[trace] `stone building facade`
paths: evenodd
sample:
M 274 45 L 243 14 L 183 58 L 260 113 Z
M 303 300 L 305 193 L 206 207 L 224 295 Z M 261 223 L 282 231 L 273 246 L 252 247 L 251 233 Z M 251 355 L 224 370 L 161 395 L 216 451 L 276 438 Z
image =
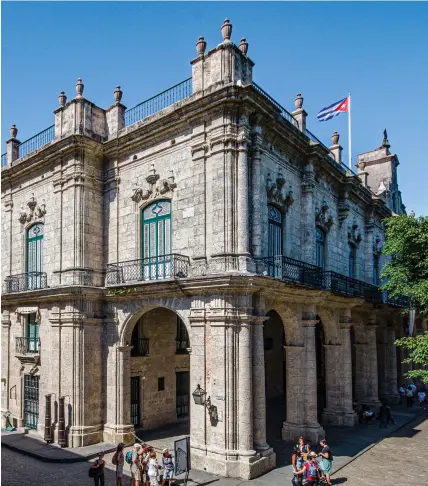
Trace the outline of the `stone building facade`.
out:
M 36 139 L 20 143 L 13 125 L 2 169 L 2 409 L 10 411 L 12 422 L 44 433 L 47 394 L 54 404 L 65 396 L 67 443 L 74 448 L 103 441 L 132 441 L 135 428 L 156 428 L 190 417 L 192 467 L 235 477 L 254 478 L 275 466 L 275 453 L 267 442 L 267 411 L 273 399 L 282 402 L 277 416 L 283 439 L 294 439 L 303 433 L 311 442 L 324 435 L 324 424 L 354 425 L 353 402 L 378 404 L 397 401 L 397 381 L 402 371 L 394 340 L 406 330 L 399 303 L 378 291 L 379 272 L 384 262 L 381 250 L 384 239 L 383 218 L 404 212 L 396 178 L 397 157 L 390 153 L 386 136 L 380 148 L 359 156 L 357 175 L 342 165 L 338 133 L 333 135 L 333 145 L 327 149 L 307 128 L 302 95 L 296 96 L 294 112 L 290 113 L 253 82 L 253 66 L 245 39 L 237 46 L 230 41 L 232 26 L 227 20 L 221 28 L 223 41 L 207 53 L 203 37 L 197 42 L 197 57 L 191 62 L 192 77 L 151 101 L 129 110 L 122 104 L 122 91 L 116 87 L 113 105 L 104 110 L 86 99 L 81 78 L 76 85 L 77 96 L 69 102 L 61 92 L 53 126 Z M 201 388 L 211 399 L 197 406 L 191 394 Z M 59 423 L 53 406 L 52 421 L 56 435 Z

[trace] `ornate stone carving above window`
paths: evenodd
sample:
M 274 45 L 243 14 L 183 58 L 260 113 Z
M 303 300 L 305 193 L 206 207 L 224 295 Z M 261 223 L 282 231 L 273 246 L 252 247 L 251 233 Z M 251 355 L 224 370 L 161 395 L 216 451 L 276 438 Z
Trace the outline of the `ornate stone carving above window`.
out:
M 361 242 L 362 238 L 361 233 L 358 229 L 358 225 L 354 219 L 354 222 L 348 226 L 348 241 L 350 244 L 357 245 Z
M 160 175 L 156 171 L 153 164 L 149 174 L 146 178 L 147 183 L 149 187 L 146 190 L 142 187 L 133 188 L 134 192 L 131 199 L 137 203 L 142 201 L 154 199 L 158 197 L 164 196 L 169 193 L 172 193 L 177 186 L 172 169 L 170 172 L 170 176 L 166 179 L 160 179 Z
M 333 218 L 329 213 L 329 207 L 325 201 L 323 201 L 321 207 L 316 207 L 315 212 L 315 219 L 317 226 L 318 226 L 326 232 L 328 232 L 333 224 L 334 224 Z
M 44 217 L 46 213 L 45 204 L 44 199 L 42 204 L 38 205 L 33 193 L 27 203 L 29 210 L 26 212 L 22 206 L 19 217 L 19 221 L 23 224 L 30 222 L 33 220 L 40 220 Z
M 338 200 L 337 208 L 338 210 L 338 214 L 339 224 L 343 224 L 341 223 L 346 220 L 349 214 L 350 208 L 350 206 L 346 198 L 342 198 Z
M 373 240 L 373 254 L 377 256 L 379 256 L 380 255 L 382 251 L 383 245 L 381 238 L 377 235 Z
M 267 187 L 266 185 L 267 193 L 268 203 L 275 205 L 286 213 L 294 201 L 293 192 L 290 185 L 288 192 L 284 188 L 286 180 L 283 175 L 281 170 L 279 170 L 275 183 L 271 178 L 271 174 L 269 172 L 267 179 Z

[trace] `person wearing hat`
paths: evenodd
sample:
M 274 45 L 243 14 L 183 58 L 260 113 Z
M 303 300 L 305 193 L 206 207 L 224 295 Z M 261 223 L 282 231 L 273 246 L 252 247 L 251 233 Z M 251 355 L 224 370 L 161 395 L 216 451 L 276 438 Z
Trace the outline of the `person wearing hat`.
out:
M 163 449 L 162 460 L 163 473 L 162 484 L 161 486 L 164 486 L 166 481 L 168 480 L 168 486 L 172 486 L 172 482 L 174 471 L 174 466 L 171 454 L 169 452 L 168 448 L 164 448 L 166 449 Z
M 139 443 L 135 443 L 133 449 L 132 453 L 131 472 L 131 486 L 140 486 L 141 484 L 141 480 L 140 459 L 140 455 L 139 453 L 141 449 L 141 445 Z
M 301 476 L 306 475 L 306 486 L 316 486 L 320 478 L 319 469 L 318 465 L 316 460 L 317 454 L 313 452 L 310 452 L 307 457 L 307 461 L 301 470 L 296 472 L 296 476 Z

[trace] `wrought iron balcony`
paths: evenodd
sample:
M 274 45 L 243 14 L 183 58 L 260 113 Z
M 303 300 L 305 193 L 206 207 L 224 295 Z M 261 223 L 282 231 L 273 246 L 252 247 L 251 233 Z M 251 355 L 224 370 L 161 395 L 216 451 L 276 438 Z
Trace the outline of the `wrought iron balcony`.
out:
M 28 272 L 26 273 L 9 276 L 5 278 L 4 292 L 7 293 L 21 292 L 24 291 L 42 289 L 47 287 L 47 276 L 45 272 Z
M 389 293 L 388 291 L 383 291 L 382 294 L 382 299 L 383 303 L 391 305 L 398 307 L 408 307 L 410 303 L 410 298 L 406 296 L 402 295 L 396 297 L 392 297 Z
M 39 354 L 40 339 L 33 337 L 16 337 L 16 354 L 24 355 L 29 354 Z
M 259 259 L 258 262 L 262 262 L 262 267 L 266 268 L 261 272 L 268 276 L 290 282 L 305 285 L 312 287 L 321 288 L 323 283 L 322 269 L 320 267 L 283 256 L 276 256 Z
M 187 349 L 190 347 L 190 343 L 186 340 L 182 340 L 176 339 L 176 353 L 179 354 L 188 354 L 188 353 Z
M 349 277 L 340 274 L 332 271 L 323 272 L 323 288 L 330 291 L 334 294 L 344 295 L 346 296 L 362 298 L 369 302 L 378 303 L 382 303 L 382 298 L 381 291 L 375 286 L 359 280 Z
M 131 344 L 133 347 L 131 351 L 131 356 L 135 357 L 138 356 L 148 356 L 149 354 L 149 339 L 147 338 L 139 338 L 131 342 Z
M 161 256 L 135 260 L 126 261 L 107 265 L 106 280 L 106 285 L 116 285 L 130 282 L 147 281 L 155 281 L 167 279 L 174 279 L 187 277 L 190 264 L 190 259 L 186 256 L 178 254 L 170 254 Z

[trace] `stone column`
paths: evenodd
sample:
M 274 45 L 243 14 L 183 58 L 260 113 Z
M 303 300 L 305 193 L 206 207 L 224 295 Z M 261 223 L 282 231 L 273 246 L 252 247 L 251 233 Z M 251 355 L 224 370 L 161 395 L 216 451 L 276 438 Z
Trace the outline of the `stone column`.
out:
M 240 129 L 240 135 L 237 159 L 237 245 L 237 251 L 240 256 L 249 256 L 249 198 L 248 157 L 248 150 L 249 142 L 247 133 L 249 130 L 247 126 L 247 117 L 242 117 L 241 123 L 244 123 Z
M 366 367 L 368 353 L 368 343 L 355 343 L 355 358 L 356 362 L 355 365 L 356 369 L 355 384 L 355 398 L 358 403 L 361 404 L 365 403 L 367 392 Z
M 378 397 L 378 374 L 377 353 L 376 330 L 377 326 L 374 324 L 370 324 L 366 326 L 367 340 L 368 341 L 367 348 L 367 356 L 365 362 L 365 372 L 367 384 L 366 391 L 366 395 L 364 403 L 368 404 L 374 408 L 378 408 L 381 404 Z
M 253 126 L 252 135 L 252 155 L 251 160 L 252 166 L 251 191 L 252 189 L 250 226 L 251 228 L 251 250 L 253 258 L 258 258 L 262 257 L 262 212 L 261 210 L 264 206 L 264 202 L 262 196 L 262 192 L 264 188 L 261 172 L 261 154 L 262 134 L 260 125 Z
M 301 204 L 302 210 L 301 219 L 302 223 L 301 244 L 302 260 L 308 263 L 315 263 L 315 239 L 316 235 L 315 228 L 315 213 L 313 192 L 315 185 L 315 180 L 313 163 L 309 162 L 304 169 L 302 184 L 302 199 Z
M 239 373 L 238 378 L 238 413 L 237 417 L 238 421 L 238 447 L 240 455 L 245 455 L 254 456 L 255 452 L 253 449 L 253 408 L 252 385 L 252 373 L 253 369 L 252 356 L 252 326 L 250 322 L 242 322 L 239 327 L 238 358 Z
M 400 397 L 398 391 L 397 368 L 397 356 L 395 342 L 396 338 L 395 333 L 395 326 L 387 326 L 387 359 L 388 357 L 387 368 L 388 372 L 387 374 L 389 395 L 388 400 L 389 403 L 396 404 L 400 402 Z
M 311 443 L 315 443 L 326 434 L 318 422 L 317 417 L 317 380 L 315 334 L 315 326 L 318 321 L 314 319 L 306 319 L 302 321 L 303 329 L 303 345 L 291 346 L 286 346 L 287 393 L 286 391 L 287 403 L 287 421 L 283 423 L 282 436 L 283 440 L 296 440 L 301 434 Z
M 263 322 L 264 318 L 261 318 L 259 322 L 255 322 L 253 326 L 252 343 L 253 351 L 253 355 L 252 359 L 253 363 L 253 421 L 254 447 L 262 456 L 267 451 L 271 451 L 266 439 L 266 405 L 265 382 L 264 355 Z
M 352 356 L 350 330 L 351 324 L 350 322 L 340 322 L 340 328 L 342 347 L 341 345 L 342 357 L 342 398 L 343 420 L 343 425 L 350 426 L 355 425 L 357 416 L 353 410 L 352 381 Z
M 8 310 L 4 310 L 2 314 L 1 325 L 2 323 L 1 336 L 1 341 L 2 357 L 1 361 L 2 365 L 2 394 L 1 405 L 2 411 L 9 411 L 9 406 L 10 394 L 9 390 L 10 386 L 10 363 L 11 351 L 10 332 L 11 326 L 10 313 Z M 5 418 L 2 412 L 2 426 L 5 426 Z
M 379 339 L 376 344 L 377 345 L 378 373 L 378 391 L 379 399 L 383 402 L 387 403 L 389 396 L 389 389 L 388 366 L 389 362 L 388 351 L 389 351 L 387 342 L 385 342 L 384 331 L 383 328 L 378 335 Z

